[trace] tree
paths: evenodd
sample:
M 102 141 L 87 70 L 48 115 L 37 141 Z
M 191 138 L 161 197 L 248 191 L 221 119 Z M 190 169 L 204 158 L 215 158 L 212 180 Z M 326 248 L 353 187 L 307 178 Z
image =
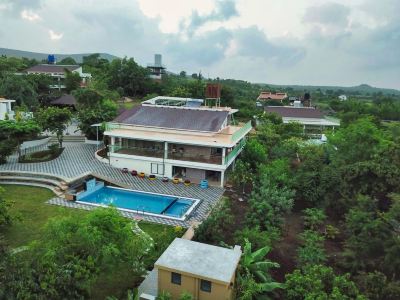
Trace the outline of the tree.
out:
M 247 183 L 251 182 L 252 176 L 250 164 L 241 160 L 238 160 L 235 162 L 235 166 L 233 171 L 230 176 L 230 177 L 234 184 L 238 186 L 242 186 L 242 193 L 245 194 L 245 188 Z
M 98 106 L 78 110 L 78 118 L 80 122 L 79 125 L 80 130 L 84 133 L 87 138 L 95 140 L 97 135 L 96 128 L 91 125 L 101 123 L 108 122 L 114 119 L 117 115 L 117 105 L 113 102 L 109 100 L 104 100 Z M 103 130 L 101 127 L 99 133 L 99 138 L 102 139 Z
M 72 117 L 71 111 L 67 108 L 49 107 L 48 108 L 39 110 L 36 115 L 36 119 L 41 126 L 44 131 L 48 130 L 49 131 L 56 134 L 59 143 L 59 147 L 62 148 L 63 134 L 67 127 Z
M 66 57 L 62 59 L 62 60 L 56 63 L 59 65 L 77 65 L 77 62 L 71 57 Z
M 293 200 L 294 192 L 286 187 L 279 188 L 271 183 L 267 177 L 261 174 L 262 177 L 258 187 L 252 193 L 249 202 L 249 209 L 246 216 L 246 221 L 249 226 L 254 226 L 259 225 L 262 230 L 268 230 L 275 227 L 280 228 L 283 222 L 283 217 L 286 213 L 290 212 L 293 206 Z
M 82 81 L 80 76 L 79 73 L 75 72 L 72 72 L 67 69 L 65 69 L 66 73 L 65 80 L 65 86 L 68 93 L 79 88 L 80 86 L 81 81 Z
M 124 91 L 125 95 L 132 96 L 136 96 L 137 94 L 144 95 L 147 89 L 149 81 L 148 74 L 148 70 L 138 65 L 133 58 L 129 58 L 125 58 L 121 59 L 115 59 L 111 62 L 107 72 L 107 81 L 110 89 L 117 89 L 118 87 L 122 87 Z
M 84 89 L 79 89 L 74 91 L 73 94 L 76 100 L 78 110 L 93 108 L 98 106 L 102 103 L 103 99 L 103 96 L 98 91 L 88 88 Z
M 325 241 L 324 237 L 320 234 L 312 230 L 305 230 L 300 236 L 301 240 L 303 241 L 303 245 L 298 249 L 298 265 L 303 268 L 308 265 L 312 265 L 321 264 L 326 261 L 326 256 L 323 242 Z
M 252 299 L 256 296 L 264 295 L 278 288 L 283 288 L 283 284 L 274 281 L 269 273 L 271 268 L 279 268 L 279 264 L 264 258 L 270 250 L 270 247 L 266 246 L 252 253 L 251 243 L 246 240 L 238 271 L 238 285 L 237 287 L 239 299 Z
M 38 105 L 38 101 L 37 94 L 34 87 L 29 81 L 22 76 L 16 75 L 8 75 L 0 79 L 0 95 L 17 101 L 17 105 L 26 105 L 30 109 Z
M 332 268 L 321 265 L 311 265 L 301 270 L 297 269 L 292 273 L 286 275 L 285 287 L 286 287 L 285 299 L 293 300 L 310 299 L 353 299 L 362 300 L 366 299 L 359 291 L 353 281 L 350 280 L 350 274 L 339 275 L 335 275 Z
M 94 210 L 84 216 L 76 215 L 50 220 L 44 229 L 43 235 L 39 241 L 34 242 L 24 255 L 24 259 L 19 260 L 17 255 L 9 263 L 8 273 L 2 283 L 3 296 L 7 299 L 21 298 L 26 299 L 78 299 L 89 298 L 91 286 L 100 272 L 108 272 L 118 267 L 121 262 L 131 267 L 131 276 L 141 276 L 145 273 L 144 256 L 151 250 L 152 242 L 148 236 L 136 230 L 133 221 L 122 217 L 116 209 L 112 208 Z
M 179 75 L 180 77 L 185 78 L 186 78 L 187 74 L 186 71 L 181 71 Z
M 20 146 L 24 141 L 35 136 L 41 132 L 41 128 L 37 123 L 32 120 L 28 120 L 14 121 L 9 120 L 7 121 L 0 121 L 0 141 L 3 140 L 3 141 L 7 140 L 10 144 L 14 143 L 17 147 L 19 158 L 21 154 Z
M 241 156 L 242 161 L 250 165 L 250 170 L 247 172 L 256 173 L 257 171 L 258 166 L 266 162 L 267 158 L 267 153 L 263 145 L 256 139 L 250 139 L 247 141 Z

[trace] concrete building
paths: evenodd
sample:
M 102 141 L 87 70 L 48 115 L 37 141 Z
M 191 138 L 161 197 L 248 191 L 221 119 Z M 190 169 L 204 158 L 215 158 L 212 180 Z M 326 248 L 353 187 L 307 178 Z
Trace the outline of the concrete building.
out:
M 173 300 L 178 299 L 183 292 L 190 293 L 195 300 L 230 300 L 234 299 L 235 274 L 242 254 L 241 250 L 239 246 L 235 246 L 234 249 L 229 249 L 178 238 L 176 238 L 155 263 L 153 271 L 145 280 L 139 288 L 139 299 L 154 299 L 163 292 L 167 292 L 171 294 Z
M 205 179 L 212 185 L 223 186 L 225 181 L 225 172 L 233 163 L 244 147 L 246 136 L 252 128 L 250 121 L 243 125 L 233 125 L 233 115 L 238 110 L 227 107 L 213 107 L 199 106 L 200 99 L 169 97 L 159 97 L 146 101 L 141 105 L 125 111 L 113 121 L 108 123 L 104 135 L 108 137 L 110 165 L 120 168 L 126 168 L 147 174 L 153 174 L 160 177 L 179 178 L 197 183 Z
M 282 117 L 283 123 L 297 122 L 303 125 L 304 133 L 309 134 L 314 134 L 321 135 L 325 129 L 333 129 L 336 127 L 340 126 L 339 120 L 333 118 L 329 118 L 324 115 L 319 109 L 312 107 L 305 107 L 283 106 L 268 106 L 264 108 L 265 112 L 274 113 Z
M 338 96 L 338 99 L 341 101 L 346 101 L 348 99 L 347 95 L 343 95 L 345 94 Z
M 157 80 L 161 80 L 162 78 L 162 74 L 165 74 L 166 67 L 162 63 L 162 55 L 160 54 L 155 54 L 153 63 L 149 63 L 147 64 L 147 68 L 150 72 L 150 78 Z
M 278 93 L 273 93 L 269 91 L 265 91 L 261 92 L 257 99 L 257 101 L 277 101 L 281 102 L 288 97 L 286 93 L 276 92 Z
M 12 103 L 14 103 L 17 101 L 3 98 L 0 98 L 0 120 L 7 120 L 5 119 L 13 120 L 15 116 L 15 114 L 13 110 L 12 109 Z
M 25 70 L 25 73 L 30 74 L 42 74 L 47 75 L 52 77 L 53 81 L 49 88 L 61 90 L 66 88 L 64 81 L 65 81 L 66 74 L 67 70 L 74 73 L 78 73 L 82 80 L 81 82 L 81 86 L 86 86 L 91 77 L 91 73 L 83 73 L 81 66 L 77 65 L 67 65 L 45 64 L 41 64 L 29 68 Z

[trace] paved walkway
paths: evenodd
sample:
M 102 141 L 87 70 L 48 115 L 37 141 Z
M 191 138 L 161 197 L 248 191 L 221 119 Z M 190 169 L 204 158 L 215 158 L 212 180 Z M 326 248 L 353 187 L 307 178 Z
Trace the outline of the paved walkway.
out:
M 181 221 L 159 217 L 150 216 L 128 212 L 122 212 L 123 215 L 130 218 L 141 219 L 153 222 L 171 225 L 179 225 L 185 227 L 189 227 L 192 223 L 203 221 L 212 207 L 218 202 L 222 195 L 224 190 L 217 187 L 210 187 L 207 189 L 202 189 L 197 185 L 192 185 L 187 187 L 182 184 L 176 185 L 170 182 L 165 183 L 158 179 L 153 181 L 147 179 L 143 179 L 122 173 L 121 170 L 99 161 L 93 156 L 97 146 L 80 143 L 64 143 L 65 149 L 61 155 L 56 159 L 48 162 L 38 163 L 18 163 L 15 156 L 10 158 L 8 163 L 0 166 L 0 171 L 17 171 L 41 174 L 47 174 L 56 176 L 61 178 L 68 182 L 80 177 L 91 174 L 99 178 L 106 180 L 122 187 L 150 192 L 200 199 L 201 201 L 199 205 L 185 221 Z M 62 198 L 54 198 L 48 201 L 51 204 L 90 210 L 95 208 L 94 206 L 81 204 L 67 201 Z

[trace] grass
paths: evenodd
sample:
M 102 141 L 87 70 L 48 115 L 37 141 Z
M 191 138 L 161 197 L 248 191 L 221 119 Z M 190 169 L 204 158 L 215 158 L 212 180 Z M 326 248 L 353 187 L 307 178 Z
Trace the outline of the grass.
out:
M 39 238 L 47 221 L 52 218 L 68 216 L 74 214 L 79 214 L 83 215 L 88 213 L 87 211 L 67 208 L 47 204 L 45 202 L 54 196 L 52 192 L 44 188 L 14 185 L 0 185 L 5 191 L 3 197 L 14 202 L 10 212 L 15 216 L 19 216 L 20 220 L 15 221 L 13 225 L 4 232 L 6 242 L 13 248 L 26 245 Z M 117 266 L 107 273 L 101 273 L 97 281 L 92 288 L 92 299 L 104 299 L 108 296 L 114 296 L 120 299 L 126 298 L 127 290 L 137 288 L 138 281 L 130 273 L 129 265 Z M 177 232 L 174 227 L 150 223 L 141 221 L 138 225 L 153 238 L 159 245 L 156 256 L 176 237 L 182 234 Z M 154 253 L 151 259 L 155 260 Z

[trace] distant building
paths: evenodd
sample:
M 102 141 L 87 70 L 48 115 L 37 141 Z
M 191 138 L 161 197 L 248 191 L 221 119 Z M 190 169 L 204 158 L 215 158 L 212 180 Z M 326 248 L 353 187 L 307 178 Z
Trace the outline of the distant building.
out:
M 74 96 L 69 94 L 66 94 L 62 96 L 61 97 L 50 102 L 51 105 L 65 107 L 70 107 L 75 109 L 76 107 L 76 100 Z
M 257 99 L 257 101 L 265 101 L 272 100 L 281 102 L 288 97 L 286 93 L 279 93 L 281 92 L 274 93 L 267 91 L 263 91 L 265 92 L 261 92 Z
M 139 299 L 154 299 L 163 292 L 171 293 L 172 299 L 178 299 L 184 291 L 189 293 L 197 300 L 230 300 L 234 299 L 235 274 L 242 254 L 240 246 L 236 246 L 232 249 L 224 248 L 188 240 L 176 238 L 169 246 L 155 263 L 154 269 L 147 277 L 138 289 Z
M 340 126 L 340 121 L 332 118 L 327 118 L 319 109 L 312 107 L 304 107 L 282 106 L 269 106 L 265 108 L 265 112 L 274 113 L 282 117 L 283 123 L 297 122 L 303 125 L 304 133 L 311 134 L 321 134 L 324 129 L 333 129 L 336 127 Z
M 160 54 L 155 54 L 153 63 L 149 63 L 147 64 L 147 68 L 150 72 L 150 78 L 157 80 L 161 80 L 162 78 L 162 74 L 165 74 L 166 67 L 162 64 L 162 55 Z
M 50 86 L 51 89 L 56 89 L 61 90 L 66 88 L 64 81 L 66 76 L 66 70 L 74 73 L 78 73 L 82 80 L 80 85 L 85 87 L 88 81 L 91 77 L 91 73 L 83 73 L 81 66 L 77 65 L 65 65 L 45 64 L 41 64 L 29 68 L 25 70 L 25 73 L 30 74 L 42 74 L 50 76 L 53 78 L 53 82 Z
M 15 103 L 17 101 L 3 98 L 0 98 L 0 120 L 7 120 L 5 119 L 13 120 L 15 115 L 14 110 L 13 112 L 12 107 L 11 103 Z
M 348 100 L 348 99 L 347 95 L 343 95 L 345 94 L 338 96 L 338 98 L 340 101 L 344 101 Z

